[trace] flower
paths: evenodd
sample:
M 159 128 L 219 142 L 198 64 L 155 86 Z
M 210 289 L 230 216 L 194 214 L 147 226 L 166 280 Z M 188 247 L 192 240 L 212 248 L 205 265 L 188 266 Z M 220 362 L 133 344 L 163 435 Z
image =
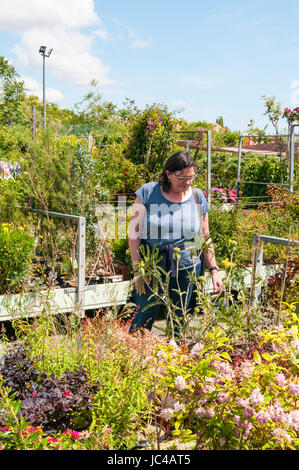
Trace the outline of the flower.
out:
M 292 410 L 287 416 L 287 424 L 288 426 L 293 428 L 297 431 L 299 431 L 299 410 Z
M 183 413 L 185 410 L 185 406 L 184 404 L 179 402 L 175 402 L 174 407 L 174 412 L 182 411 Z
M 287 417 L 281 405 L 277 400 L 274 404 L 269 406 L 268 411 L 272 420 L 272 421 L 281 423 L 286 422 L 287 418 Z
M 254 408 L 249 406 L 245 406 L 243 412 L 244 412 L 244 416 L 247 418 L 251 418 L 255 413 L 255 409 Z
M 262 410 L 258 412 L 256 417 L 257 421 L 261 424 L 265 424 L 266 423 L 271 419 L 270 414 L 266 411 L 262 411 Z
M 299 384 L 296 384 L 293 383 L 289 384 L 289 389 L 291 393 L 297 396 L 299 395 Z
M 210 408 L 206 408 L 200 407 L 196 409 L 195 408 L 194 412 L 198 417 L 205 418 L 212 418 L 215 414 L 214 410 Z
M 291 439 L 290 435 L 288 434 L 286 430 L 281 428 L 277 428 L 272 431 L 274 436 L 276 439 L 277 443 L 279 443 L 282 441 L 290 441 Z
M 287 382 L 285 377 L 283 373 L 277 373 L 279 374 L 275 374 L 274 379 L 278 386 L 279 385 L 281 387 L 285 386 Z
M 228 401 L 229 400 L 229 396 L 223 391 L 220 391 L 217 396 L 218 396 L 218 400 L 222 403 L 224 403 Z
M 179 391 L 184 391 L 186 387 L 186 382 L 183 376 L 177 376 L 175 379 L 175 388 Z
M 172 418 L 174 411 L 172 408 L 165 408 L 161 410 L 160 414 L 161 418 L 165 420 L 165 421 L 169 421 Z
M 248 217 L 249 215 L 249 213 L 245 210 L 244 209 L 243 214 L 244 217 Z
M 252 392 L 249 398 L 249 400 L 253 403 L 263 403 L 264 399 L 264 397 L 261 392 L 259 388 L 255 388 Z
M 254 366 L 252 362 L 248 361 L 245 361 L 241 363 L 240 368 L 240 372 L 242 376 L 242 377 L 246 378 L 250 378 L 254 370 Z
M 201 353 L 204 347 L 202 344 L 198 343 L 196 343 L 193 347 L 190 352 L 190 356 L 194 359 L 201 356 Z

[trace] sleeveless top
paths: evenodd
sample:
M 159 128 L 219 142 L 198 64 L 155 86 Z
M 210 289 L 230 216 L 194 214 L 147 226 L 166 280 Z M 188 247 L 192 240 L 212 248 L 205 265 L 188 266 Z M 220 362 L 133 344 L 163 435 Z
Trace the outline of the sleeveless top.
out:
M 178 269 L 189 269 L 200 262 L 200 258 L 196 253 L 200 248 L 198 243 L 202 229 L 197 205 L 194 199 L 193 193 L 187 201 L 179 202 L 172 202 L 166 199 L 162 193 L 159 182 L 151 182 L 144 185 L 136 191 L 136 195 L 144 205 L 146 209 L 143 226 L 139 235 L 141 240 L 152 248 L 156 246 L 162 253 L 176 246 L 180 248 L 181 255 Z M 197 192 L 200 205 L 201 214 L 203 215 L 209 210 L 209 206 L 203 193 L 199 188 L 194 188 Z M 195 241 L 197 242 L 194 246 Z

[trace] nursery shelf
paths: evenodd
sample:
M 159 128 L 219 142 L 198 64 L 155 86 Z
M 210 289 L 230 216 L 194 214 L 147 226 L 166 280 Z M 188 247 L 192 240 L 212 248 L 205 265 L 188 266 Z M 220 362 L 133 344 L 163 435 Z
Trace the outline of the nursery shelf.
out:
M 0 296 L 0 321 L 8 321 L 15 317 L 29 317 L 38 315 L 45 308 L 50 310 L 54 313 L 72 312 L 78 307 L 78 296 L 76 288 L 57 288 L 59 289 L 45 290 L 35 293 L 4 295 Z M 130 281 L 121 281 L 123 282 L 100 284 L 85 287 L 85 310 L 97 309 L 113 305 L 124 305 L 127 301 L 129 289 Z
M 50 290 L 43 290 L 37 293 L 33 293 L 6 295 L 0 295 L 0 321 L 9 321 L 13 318 L 18 317 L 30 317 L 39 315 L 44 308 L 54 313 L 72 312 L 78 307 L 78 296 L 76 288 L 59 288 Z M 121 306 L 127 303 L 130 286 L 130 280 L 125 281 L 86 286 L 85 290 L 85 310 L 89 310 L 98 309 L 110 306 Z M 261 275 L 263 279 L 262 283 L 265 283 L 269 276 L 274 274 L 281 269 L 281 265 L 262 265 Z M 252 268 L 248 268 L 244 274 L 244 287 L 251 288 Z M 206 272 L 205 288 L 206 292 L 212 292 L 212 286 L 210 274 Z M 241 282 L 232 284 L 232 288 L 237 289 L 241 287 Z M 225 273 L 220 270 L 220 277 L 224 277 Z

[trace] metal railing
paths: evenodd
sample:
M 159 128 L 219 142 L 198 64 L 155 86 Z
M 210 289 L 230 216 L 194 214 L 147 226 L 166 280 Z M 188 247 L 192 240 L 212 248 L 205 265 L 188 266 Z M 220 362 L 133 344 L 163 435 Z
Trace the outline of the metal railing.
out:
M 77 285 L 76 287 L 77 295 L 78 310 L 79 310 L 82 317 L 85 313 L 85 263 L 86 241 L 86 219 L 85 217 L 68 214 L 54 212 L 37 209 L 29 208 L 28 210 L 31 212 L 41 214 L 46 216 L 59 218 L 64 219 L 73 220 L 78 223 L 78 237 L 77 244 L 78 262 Z
M 260 300 L 261 296 L 261 285 L 257 285 L 257 278 L 261 273 L 263 262 L 263 243 L 265 242 L 282 245 L 289 246 L 299 246 L 299 241 L 286 238 L 282 238 L 269 236 L 261 234 L 254 234 L 253 245 L 253 253 L 252 274 L 250 300 L 251 305 L 256 304 Z

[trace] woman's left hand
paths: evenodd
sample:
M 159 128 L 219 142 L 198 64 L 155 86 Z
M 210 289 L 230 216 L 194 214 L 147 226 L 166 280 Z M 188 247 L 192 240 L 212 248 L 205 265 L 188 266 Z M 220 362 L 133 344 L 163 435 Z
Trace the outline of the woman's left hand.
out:
M 213 289 L 214 289 L 213 293 L 216 294 L 220 293 L 222 289 L 223 285 L 223 284 L 220 278 L 219 273 L 217 270 L 213 270 L 211 273 L 212 279 Z

